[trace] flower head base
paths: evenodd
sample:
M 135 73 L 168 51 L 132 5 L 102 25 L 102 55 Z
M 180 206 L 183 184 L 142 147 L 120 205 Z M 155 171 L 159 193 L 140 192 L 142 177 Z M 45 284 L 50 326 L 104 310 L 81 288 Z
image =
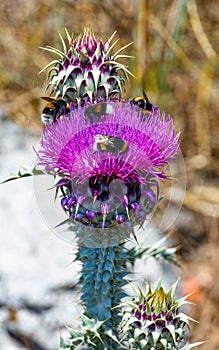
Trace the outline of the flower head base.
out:
M 106 175 L 101 177 L 97 176 L 90 177 L 86 182 L 80 184 L 66 178 L 61 180 L 56 184 L 57 190 L 60 190 L 62 195 L 61 204 L 63 208 L 73 222 L 82 224 L 81 227 L 77 227 L 78 233 L 79 245 L 90 247 L 104 247 L 117 245 L 127 239 L 132 231 L 135 225 L 142 225 L 155 206 L 158 198 L 158 182 L 152 177 L 148 176 L 147 184 L 143 185 L 135 178 L 135 174 L 131 174 L 122 180 L 118 179 L 118 174 L 113 174 L 110 176 Z
M 90 111 L 91 105 L 76 110 L 72 109 L 69 118 L 64 117 L 51 126 L 45 128 L 39 153 L 40 164 L 45 166 L 46 170 L 62 177 L 56 186 L 62 195 L 61 204 L 71 219 L 91 228 L 101 230 L 114 227 L 123 224 L 131 231 L 136 224 L 142 225 L 147 217 L 154 207 L 158 198 L 159 188 L 157 178 L 163 178 L 168 164 L 174 157 L 178 150 L 178 135 L 174 136 L 172 120 L 164 115 L 160 116 L 158 108 L 144 121 L 138 111 L 127 104 L 109 102 L 100 106 L 111 111 L 109 114 L 97 115 L 92 121 L 87 115 L 87 110 Z
M 126 222 L 132 223 L 132 226 L 137 223 L 141 225 L 144 223 L 147 215 L 151 212 L 155 205 L 157 200 L 157 194 L 158 184 L 154 179 L 150 182 L 149 177 L 147 185 L 142 185 L 130 176 L 129 181 L 120 181 L 116 176 L 104 176 L 98 180 L 95 176 L 89 178 L 89 180 L 82 184 L 76 184 L 70 180 L 60 180 L 56 186 L 61 189 L 63 196 L 61 200 L 61 204 L 63 208 L 73 220 L 75 220 L 93 228 L 107 228 L 119 225 Z
M 174 300 L 174 293 L 178 280 L 170 289 L 167 293 L 165 293 L 159 282 L 154 292 L 149 285 L 145 296 L 140 289 L 139 292 L 139 296 L 131 301 L 125 309 L 121 326 L 124 339 L 128 341 L 132 349 L 140 349 L 149 350 L 153 349 L 166 350 L 177 350 L 182 343 L 189 328 L 189 317 L 179 311 L 180 306 L 186 303 L 185 297 L 178 300 Z M 182 349 L 188 349 L 194 347 L 188 344 Z
M 129 44 L 120 49 L 114 54 L 111 52 L 116 43 L 110 44 L 115 34 L 115 32 L 104 45 L 102 40 L 96 38 L 90 27 L 84 29 L 84 34 L 72 38 L 66 30 L 68 42 L 68 49 L 62 37 L 60 35 L 63 46 L 63 52 L 51 47 L 43 48 L 46 50 L 54 53 L 58 55 L 61 59 L 54 60 L 41 71 L 50 68 L 48 76 L 49 80 L 48 87 L 52 88 L 51 93 L 55 93 L 55 98 L 63 98 L 68 101 L 70 101 L 76 105 L 83 105 L 84 101 L 96 102 L 99 99 L 105 100 L 109 97 L 117 96 L 121 97 L 123 85 L 125 88 L 125 81 L 130 73 L 125 66 L 116 60 L 119 58 L 131 57 L 126 55 L 121 55 L 120 52 L 131 44 Z M 121 71 L 123 76 L 121 78 L 118 71 Z

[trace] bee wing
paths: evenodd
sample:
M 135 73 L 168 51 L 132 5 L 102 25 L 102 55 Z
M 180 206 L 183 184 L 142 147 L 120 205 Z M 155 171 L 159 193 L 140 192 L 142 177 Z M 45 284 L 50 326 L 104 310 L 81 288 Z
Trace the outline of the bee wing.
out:
M 114 109 L 112 105 L 108 103 L 104 102 L 99 102 L 95 105 L 93 106 L 95 107 L 94 110 L 95 112 L 102 115 L 108 114 L 112 114 L 114 111 Z
M 146 102 L 149 102 L 148 96 L 147 95 L 143 89 L 142 91 L 144 99 L 145 97 Z
M 116 144 L 115 143 L 116 139 L 114 138 L 108 138 L 107 143 L 109 145 L 115 148 L 116 148 Z
M 114 109 L 112 105 L 108 103 L 106 103 L 105 110 L 105 114 L 113 114 L 114 113 Z

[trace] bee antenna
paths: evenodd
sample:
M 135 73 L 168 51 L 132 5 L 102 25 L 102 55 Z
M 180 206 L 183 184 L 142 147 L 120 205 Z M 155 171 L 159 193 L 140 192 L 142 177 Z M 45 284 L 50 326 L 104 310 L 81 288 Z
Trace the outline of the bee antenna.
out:
M 51 97 L 42 96 L 41 99 L 42 99 L 48 102 L 52 102 L 56 101 L 56 99 Z

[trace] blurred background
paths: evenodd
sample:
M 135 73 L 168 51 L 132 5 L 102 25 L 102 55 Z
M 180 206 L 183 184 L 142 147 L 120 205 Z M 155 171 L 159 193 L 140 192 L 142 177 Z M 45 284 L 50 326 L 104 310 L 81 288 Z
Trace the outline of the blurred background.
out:
M 183 268 L 181 275 L 181 292 L 185 294 L 195 291 L 189 300 L 197 304 L 189 309 L 190 316 L 200 322 L 192 326 L 192 340 L 209 340 L 200 348 L 208 350 L 219 350 L 219 234 L 218 230 L 219 208 L 219 66 L 219 2 L 215 0 L 163 0 L 159 1 L 145 0 L 104 0 L 85 1 L 79 0 L 2 0 L 0 4 L 0 104 L 1 127 L 0 156 L 2 170 L 1 175 L 7 177 L 7 171 L 2 168 L 14 166 L 15 171 L 22 163 L 22 147 L 31 149 L 32 141 L 40 137 L 42 130 L 40 118 L 43 103 L 40 97 L 45 95 L 46 73 L 37 74 L 54 56 L 38 48 L 48 45 L 61 48 L 58 31 L 64 36 L 64 26 L 69 32 L 79 33 L 89 24 L 105 41 L 116 30 L 120 39 L 117 45 L 117 49 L 132 41 L 133 45 L 127 48 L 126 53 L 136 57 L 126 62 L 137 78 L 131 78 L 127 86 L 126 99 L 139 95 L 144 88 L 151 102 L 159 105 L 160 109 L 173 116 L 176 129 L 181 131 L 181 149 L 186 167 L 187 181 L 185 197 L 181 211 L 171 228 L 174 245 L 180 245 L 179 256 Z M 31 349 L 38 350 L 46 348 L 32 342 L 23 335 L 23 340 L 16 339 L 16 334 L 11 334 L 9 329 L 7 336 L 13 338 L 13 342 L 9 341 L 4 332 L 5 347 L 0 339 L 0 349 Z M 10 307 L 0 299 L 0 314 L 3 309 L 4 313 L 0 320 L 16 321 L 16 307 Z M 7 215 L 7 206 L 11 200 L 8 197 L 6 202 L 0 199 L 3 215 Z M 19 193 L 19 184 L 9 186 L 13 193 Z M 167 194 L 160 206 L 160 214 L 168 198 Z M 177 198 L 172 197 L 170 202 L 173 207 L 177 205 Z M 180 165 L 176 172 L 179 179 L 182 171 Z M 19 204 L 19 199 L 12 196 L 11 201 Z M 0 282 L 3 286 L 3 278 L 0 264 Z M 67 253 L 69 259 L 69 248 L 63 248 Z M 14 144 L 15 148 L 18 153 L 9 145 Z M 67 258 L 62 264 L 68 264 Z M 10 226 L 13 231 L 17 226 Z M 68 268 L 69 282 L 71 277 Z M 13 151 L 17 158 L 13 159 Z M 9 238 L 8 245 L 12 244 Z M 20 217 L 25 214 L 21 212 Z

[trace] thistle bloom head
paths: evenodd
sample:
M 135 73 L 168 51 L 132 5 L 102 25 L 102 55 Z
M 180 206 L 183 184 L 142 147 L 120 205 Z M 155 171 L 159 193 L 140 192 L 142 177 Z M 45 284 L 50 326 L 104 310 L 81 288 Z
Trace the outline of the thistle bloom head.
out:
M 202 343 L 191 344 L 187 344 L 183 347 L 183 341 L 186 337 L 185 335 L 189 328 L 189 320 L 190 318 L 179 310 L 182 305 L 186 303 L 186 297 L 176 300 L 174 298 L 174 293 L 177 283 L 173 284 L 169 291 L 165 293 L 159 282 L 155 290 L 152 290 L 149 284 L 145 296 L 139 288 L 139 296 L 135 298 L 125 307 L 123 317 L 121 324 L 123 338 L 128 341 L 132 349 L 140 349 L 149 350 L 153 349 L 174 350 L 181 349 L 188 350 Z
M 38 155 L 40 164 L 45 166 L 46 170 L 62 177 L 56 186 L 61 190 L 62 198 L 60 203 L 71 219 L 91 228 L 101 229 L 110 228 L 123 224 L 130 230 L 137 224 L 142 225 L 148 215 L 156 204 L 158 193 L 158 179 L 164 177 L 168 164 L 175 156 L 178 151 L 178 135 L 175 136 L 172 119 L 161 114 L 157 108 L 152 114 L 143 120 L 138 110 L 131 107 L 129 103 L 118 103 L 108 102 L 107 104 L 95 105 L 89 105 L 84 108 L 79 107 L 76 111 L 72 109 L 69 117 L 64 117 L 52 125 L 45 128 Z M 105 114 L 97 117 L 95 122 L 91 122 L 92 108 L 96 111 L 100 108 L 105 109 Z
M 125 66 L 117 61 L 117 59 L 128 57 L 127 55 L 121 55 L 121 51 L 131 44 L 129 44 L 119 49 L 116 53 L 112 54 L 112 49 L 117 42 L 111 43 L 115 33 L 104 43 L 101 39 L 96 38 L 90 27 L 84 29 L 84 33 L 78 36 L 72 38 L 66 30 L 68 46 L 60 35 L 63 47 L 63 52 L 55 48 L 49 47 L 43 49 L 58 55 L 59 59 L 54 60 L 45 67 L 42 71 L 50 67 L 48 77 L 49 81 L 48 86 L 52 88 L 51 93 L 55 93 L 55 98 L 63 98 L 68 101 L 71 101 L 74 105 L 83 104 L 85 100 L 94 102 L 101 98 L 104 100 L 115 95 L 121 97 L 122 89 L 125 85 L 125 81 L 130 73 Z M 118 75 L 121 71 L 122 76 Z

